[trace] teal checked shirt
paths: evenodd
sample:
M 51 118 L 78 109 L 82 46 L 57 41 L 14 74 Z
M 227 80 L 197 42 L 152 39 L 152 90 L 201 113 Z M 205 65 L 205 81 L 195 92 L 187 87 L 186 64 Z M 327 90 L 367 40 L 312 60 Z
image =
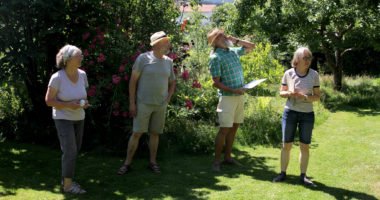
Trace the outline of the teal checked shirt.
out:
M 212 77 L 220 77 L 220 81 L 226 86 L 233 89 L 237 89 L 244 86 L 244 80 L 242 66 L 240 62 L 240 56 L 244 55 L 245 52 L 243 47 L 239 47 L 237 48 L 232 48 L 226 49 L 216 48 L 213 54 L 210 55 L 209 67 Z M 234 96 L 238 95 L 230 92 L 219 90 L 219 96 Z

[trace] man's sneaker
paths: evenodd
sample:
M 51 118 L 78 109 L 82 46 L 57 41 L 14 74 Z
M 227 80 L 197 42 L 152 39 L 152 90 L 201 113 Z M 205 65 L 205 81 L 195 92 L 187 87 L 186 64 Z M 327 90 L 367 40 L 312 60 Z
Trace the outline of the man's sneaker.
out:
M 226 159 L 221 163 L 224 165 L 230 165 L 239 166 L 243 166 L 241 163 L 236 160 L 231 158 L 232 159 Z
M 273 182 L 281 182 L 285 180 L 286 178 L 286 174 L 284 173 L 280 173 L 278 176 L 273 179 Z
M 218 162 L 214 162 L 212 165 L 212 171 L 219 172 L 221 171 L 220 167 L 220 163 Z
M 305 176 L 300 176 L 300 182 L 306 186 L 309 186 L 316 187 L 316 186 L 310 179 Z

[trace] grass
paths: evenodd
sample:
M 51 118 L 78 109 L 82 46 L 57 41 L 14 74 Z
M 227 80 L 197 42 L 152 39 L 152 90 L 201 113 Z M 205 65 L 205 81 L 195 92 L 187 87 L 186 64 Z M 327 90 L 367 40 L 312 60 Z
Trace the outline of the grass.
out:
M 380 78 L 365 76 L 344 77 L 343 82 L 342 90 L 338 92 L 333 89 L 333 76 L 325 75 L 321 77 L 321 89 L 323 96 L 322 100 L 325 106 L 331 110 L 343 109 L 341 108 L 347 106 L 362 108 L 371 108 L 380 109 L 380 102 L 377 100 L 380 99 Z
M 299 151 L 297 147 L 293 148 L 290 165 L 288 171 L 289 179 L 286 183 L 274 184 L 270 181 L 279 171 L 279 157 L 280 149 L 265 146 L 258 146 L 254 148 L 243 146 L 236 146 L 234 153 L 237 158 L 246 167 L 223 167 L 222 173 L 214 173 L 210 171 L 212 155 L 188 155 L 169 150 L 159 151 L 159 160 L 163 173 L 159 175 L 153 174 L 146 169 L 147 162 L 146 153 L 135 159 L 132 173 L 122 176 L 115 175 L 116 170 L 122 162 L 123 157 L 97 152 L 82 153 L 78 160 L 76 178 L 89 192 L 83 196 L 64 195 L 59 192 L 60 150 L 26 144 L 7 142 L 0 143 L 0 199 L 93 199 L 228 199 L 380 199 L 380 138 L 377 133 L 380 128 L 380 111 L 350 108 L 352 110 L 337 111 L 330 114 L 329 119 L 318 126 L 314 131 L 314 136 L 308 173 L 319 187 L 309 188 L 297 184 L 299 171 L 298 156 Z

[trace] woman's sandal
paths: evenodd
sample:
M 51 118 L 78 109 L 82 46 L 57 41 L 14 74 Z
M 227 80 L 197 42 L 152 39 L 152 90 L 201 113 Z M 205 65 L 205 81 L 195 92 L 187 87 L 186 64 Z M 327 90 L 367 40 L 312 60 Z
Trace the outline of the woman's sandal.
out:
M 160 168 L 157 164 L 151 163 L 148 165 L 148 167 L 152 172 L 157 173 L 161 173 Z
M 83 194 L 87 192 L 83 189 L 81 187 L 78 183 L 74 182 L 73 181 L 71 185 L 68 190 L 63 189 L 64 194 L 65 193 L 76 194 Z
M 117 172 L 118 175 L 123 175 L 131 170 L 130 165 L 125 165 L 125 164 L 121 166 Z

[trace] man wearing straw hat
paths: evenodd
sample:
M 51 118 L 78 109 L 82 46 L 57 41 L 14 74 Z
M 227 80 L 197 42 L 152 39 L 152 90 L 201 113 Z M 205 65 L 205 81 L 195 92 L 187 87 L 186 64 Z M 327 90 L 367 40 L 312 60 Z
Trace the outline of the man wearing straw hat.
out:
M 163 130 L 165 122 L 165 117 L 167 106 L 175 89 L 175 75 L 173 69 L 173 61 L 168 57 L 165 54 L 169 53 L 171 45 L 168 36 L 162 31 L 153 34 L 150 39 L 152 48 L 152 51 L 141 54 L 136 60 L 133 66 L 131 78 L 129 86 L 129 93 L 130 105 L 129 109 L 130 115 L 134 117 L 133 122 L 133 133 L 129 140 L 126 159 L 124 163 L 117 172 L 117 174 L 122 175 L 130 171 L 130 167 L 135 152 L 138 146 L 139 140 L 143 133 L 148 132 L 150 135 L 149 141 L 150 161 L 148 168 L 155 173 L 160 173 L 160 169 L 157 163 L 156 158 L 159 140 L 159 134 L 163 133 Z
M 217 110 L 219 123 L 219 131 L 215 140 L 215 158 L 212 165 L 212 170 L 220 172 L 221 164 L 238 165 L 242 165 L 234 159 L 231 156 L 233 144 L 238 127 L 243 122 L 244 116 L 243 110 L 244 108 L 244 97 L 243 95 L 245 91 L 243 88 L 244 84 L 243 72 L 239 57 L 244 54 L 252 50 L 255 46 L 253 43 L 230 36 L 225 35 L 223 30 L 215 29 L 208 33 L 207 37 L 209 45 L 210 45 L 214 48 L 210 56 L 209 66 L 213 81 L 214 87 L 218 88 L 219 98 L 219 102 L 217 106 Z M 223 149 L 224 146 L 224 161 L 221 163 L 221 156 Z M 233 45 L 241 47 L 232 48 Z

